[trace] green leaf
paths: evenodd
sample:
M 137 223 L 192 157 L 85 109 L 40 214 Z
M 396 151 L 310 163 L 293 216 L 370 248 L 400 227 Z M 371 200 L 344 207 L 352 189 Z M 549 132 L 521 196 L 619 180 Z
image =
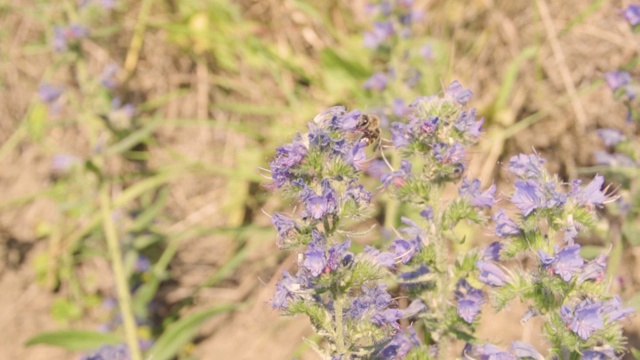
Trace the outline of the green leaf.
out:
M 171 360 L 180 350 L 180 349 L 195 337 L 200 326 L 206 321 L 213 316 L 231 311 L 241 306 L 237 304 L 226 304 L 213 307 L 209 309 L 187 316 L 172 324 L 165 331 L 150 350 L 146 357 L 156 360 Z
M 79 351 L 95 349 L 103 345 L 108 344 L 112 345 L 120 343 L 124 340 L 115 334 L 103 333 L 93 331 L 73 330 L 61 330 L 59 331 L 41 333 L 33 337 L 26 342 L 25 346 L 42 345 L 48 345 L 60 347 L 73 351 Z
M 640 360 L 640 350 L 639 350 L 635 348 L 631 348 L 631 353 L 636 360 Z
M 47 106 L 41 103 L 36 103 L 32 108 L 27 118 L 27 128 L 29 136 L 36 142 L 41 140 L 43 136 L 47 113 Z

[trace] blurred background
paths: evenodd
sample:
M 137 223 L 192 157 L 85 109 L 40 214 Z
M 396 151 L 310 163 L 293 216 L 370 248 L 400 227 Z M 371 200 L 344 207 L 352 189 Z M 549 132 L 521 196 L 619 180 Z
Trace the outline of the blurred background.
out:
M 634 193 L 635 172 L 619 174 L 597 166 L 594 154 L 607 149 L 595 130 L 613 127 L 636 139 L 636 125 L 626 122 L 627 109 L 604 82 L 604 73 L 632 66 L 640 50 L 639 40 L 621 13 L 627 2 L 608 0 L 467 1 L 415 0 L 409 34 L 382 53 L 372 48 L 362 35 L 375 31 L 376 15 L 366 1 L 256 0 L 120 0 L 0 1 L 0 359 L 76 359 L 105 343 L 119 343 L 123 318 L 119 314 L 111 244 L 117 243 L 129 292 L 140 345 L 145 350 L 161 342 L 167 359 L 264 359 L 317 358 L 301 341 L 312 332 L 306 318 L 282 318 L 268 303 L 282 270 L 295 268 L 295 254 L 278 251 L 269 215 L 288 205 L 262 185 L 270 182 L 266 170 L 277 146 L 289 141 L 320 111 L 337 104 L 373 111 L 400 97 L 409 102 L 416 96 L 434 94 L 455 79 L 475 92 L 471 103 L 485 119 L 484 136 L 470 156 L 470 173 L 487 183 L 504 181 L 502 163 L 515 153 L 536 151 L 548 160 L 548 167 L 564 179 L 589 178 L 598 170 L 624 196 Z M 598 234 L 581 242 L 597 249 L 613 252 L 613 290 L 632 303 L 640 282 L 637 220 L 625 226 L 621 213 L 605 208 Z M 526 337 L 516 310 L 496 318 L 485 316 L 482 329 L 495 343 Z M 403 61 L 419 71 L 419 85 L 377 85 L 370 77 L 378 71 L 402 67 Z M 631 345 L 638 347 L 640 336 L 637 318 L 625 324 Z M 492 239 L 479 233 L 473 244 L 489 243 Z M 407 59 L 408 50 L 419 50 L 421 57 Z

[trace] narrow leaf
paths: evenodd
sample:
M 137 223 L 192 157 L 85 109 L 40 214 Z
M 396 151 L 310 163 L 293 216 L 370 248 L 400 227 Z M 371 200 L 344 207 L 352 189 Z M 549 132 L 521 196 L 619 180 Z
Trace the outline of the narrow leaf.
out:
M 73 351 L 79 351 L 95 349 L 106 344 L 112 345 L 120 343 L 124 340 L 116 335 L 108 333 L 102 333 L 93 331 L 73 330 L 62 330 L 58 331 L 41 333 L 33 337 L 26 342 L 25 346 L 42 345 L 48 345 L 60 347 Z

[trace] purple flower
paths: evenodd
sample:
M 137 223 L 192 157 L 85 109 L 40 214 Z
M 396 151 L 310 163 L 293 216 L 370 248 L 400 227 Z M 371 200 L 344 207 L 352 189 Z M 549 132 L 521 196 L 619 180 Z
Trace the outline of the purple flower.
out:
M 535 210 L 543 205 L 543 197 L 544 195 L 540 186 L 536 181 L 530 180 L 516 180 L 514 183 L 516 190 L 511 200 L 516 207 L 522 211 L 523 216 L 527 216 Z
M 135 263 L 134 268 L 135 271 L 141 273 L 145 272 L 149 270 L 151 266 L 151 262 L 150 261 L 147 257 L 143 256 L 139 255 L 141 256 L 138 256 Z
M 281 146 L 276 149 L 276 154 L 273 161 L 271 161 L 270 165 L 272 176 L 277 188 L 281 187 L 293 177 L 290 171 L 293 167 L 300 163 L 305 157 L 308 149 L 300 142 L 294 141 L 294 142 Z
M 388 81 L 386 73 L 380 72 L 375 72 L 370 78 L 366 80 L 363 86 L 365 89 L 370 90 L 381 91 L 385 89 L 387 85 Z
M 120 68 L 115 64 L 109 64 L 103 71 L 100 77 L 100 84 L 106 88 L 112 90 L 116 87 L 117 83 L 116 75 Z
M 414 299 L 409 305 L 407 308 L 401 310 L 402 314 L 402 318 L 407 318 L 412 317 L 423 311 L 427 309 L 427 306 L 419 299 Z
M 494 263 L 490 261 L 477 261 L 476 266 L 480 272 L 479 280 L 484 283 L 488 285 L 496 287 L 500 287 L 505 285 L 511 282 L 511 280 L 507 274 L 499 266 Z
M 434 219 L 434 215 L 433 208 L 430 206 L 428 206 L 420 212 L 420 216 L 421 216 L 426 219 L 426 220 L 431 221 Z
M 501 209 L 494 214 L 493 219 L 496 223 L 496 234 L 500 237 L 516 236 L 520 235 L 521 231 L 517 224 L 507 216 L 505 212 Z
M 427 43 L 421 47 L 419 53 L 422 58 L 426 60 L 433 60 L 434 56 L 433 52 L 433 48 L 431 44 Z
M 61 96 L 64 91 L 64 87 L 60 86 L 56 86 L 48 83 L 42 83 L 38 89 L 38 94 L 41 100 L 42 101 L 50 104 L 55 102 Z
M 561 309 L 561 316 L 563 320 L 573 332 L 577 334 L 581 339 L 586 340 L 590 337 L 593 332 L 602 329 L 604 325 L 604 322 L 601 314 L 602 310 L 602 303 L 593 303 L 587 299 L 578 304 L 573 311 L 568 307 L 563 305 Z
M 495 241 L 490 244 L 484 249 L 483 254 L 482 256 L 483 260 L 489 260 L 498 261 L 500 257 L 500 252 L 502 248 L 502 243 L 498 241 Z
M 476 122 L 476 109 L 472 109 L 469 111 L 462 111 L 454 123 L 454 127 L 459 131 L 467 134 L 473 138 L 477 138 L 481 131 L 482 125 L 484 122 L 484 118 Z
M 120 344 L 118 345 L 104 345 L 91 355 L 82 356 L 80 360 L 130 360 L 131 358 L 128 350 L 125 344 Z
M 272 307 L 275 309 L 286 309 L 288 300 L 295 298 L 296 291 L 300 289 L 300 286 L 297 279 L 289 273 L 287 271 L 283 271 L 283 279 L 276 283 L 276 290 L 274 296 L 271 301 Z
M 617 295 L 612 298 L 604 302 L 602 309 L 602 314 L 607 324 L 616 321 L 618 321 L 634 312 L 634 308 L 630 308 L 622 309 L 622 303 L 620 297 Z
M 415 269 L 410 271 L 406 271 L 398 274 L 398 277 L 402 280 L 401 283 L 410 287 L 412 286 L 419 285 L 426 282 L 431 280 L 433 278 L 430 276 L 425 276 L 431 273 L 429 269 L 426 265 L 422 264 Z
M 272 224 L 275 226 L 278 233 L 279 238 L 284 239 L 294 236 L 297 232 L 298 229 L 295 221 L 279 213 L 274 213 L 271 219 Z
M 518 359 L 523 358 L 530 358 L 536 360 L 544 360 L 544 357 L 531 345 L 527 343 L 520 341 L 514 341 L 510 347 L 510 352 L 515 355 Z
M 396 239 L 390 247 L 390 251 L 394 254 L 395 259 L 405 264 L 409 262 L 415 255 L 420 249 L 422 244 L 417 241 L 419 239 L 415 238 L 410 240 L 400 239 Z
M 364 249 L 364 254 L 376 264 L 388 268 L 395 268 L 395 259 L 393 254 L 389 252 L 382 252 L 376 248 L 371 246 L 366 245 Z
M 459 195 L 464 199 L 468 200 L 473 206 L 478 207 L 486 207 L 491 208 L 494 203 L 494 196 L 496 189 L 495 185 L 493 185 L 486 190 L 481 194 L 480 185 L 481 185 L 480 180 L 476 179 L 470 182 L 466 177 L 462 181 L 461 186 L 458 191 Z
M 571 245 L 564 248 L 557 253 L 555 257 L 551 257 L 541 250 L 538 251 L 542 263 L 544 267 L 549 269 L 552 272 L 558 275 L 566 282 L 570 281 L 572 279 L 573 275 L 580 271 L 584 263 L 583 259 L 580 255 L 580 245 L 577 244 Z
M 318 244 L 310 243 L 307 249 L 304 253 L 304 259 L 301 265 L 301 267 L 310 273 L 314 277 L 321 275 L 325 269 L 327 262 L 325 256 L 325 252 L 323 246 Z
M 577 203 L 588 208 L 592 208 L 593 206 L 602 205 L 606 199 L 604 193 L 600 190 L 604 182 L 604 177 L 600 175 L 596 175 L 594 178 L 584 189 L 580 188 L 580 181 L 576 181 L 572 182 L 572 189 L 571 194 L 575 199 Z
M 364 47 L 372 49 L 378 47 L 382 43 L 393 36 L 395 33 L 393 23 L 389 22 L 376 22 L 372 31 L 364 33 Z
M 601 360 L 614 359 L 618 359 L 613 348 L 607 345 L 607 346 L 594 347 L 593 349 L 587 350 L 582 352 L 581 360 Z
M 351 131 L 355 130 L 362 115 L 361 111 L 356 109 L 351 111 L 346 114 L 336 122 L 339 130 L 347 131 Z
M 456 101 L 459 105 L 464 105 L 470 100 L 473 95 L 472 91 L 468 89 L 464 89 L 462 85 L 456 80 L 450 84 L 448 89 L 445 92 L 445 97 L 450 98 Z
M 513 174 L 522 179 L 540 178 L 544 170 L 542 166 L 546 161 L 535 154 L 520 154 L 510 158 L 509 162 L 509 166 L 508 170 Z
M 370 204 L 372 199 L 372 194 L 368 191 L 365 190 L 363 185 L 352 182 L 347 187 L 344 194 L 344 199 L 352 199 L 358 207 L 362 207 L 366 206 Z
M 314 123 L 324 128 L 325 127 L 337 128 L 339 121 L 346 113 L 346 108 L 343 106 L 334 106 L 327 109 L 314 117 L 313 122 Z
M 625 18 L 629 23 L 632 27 L 633 27 L 637 26 L 640 22 L 640 5 L 630 5 L 625 9 L 623 10 L 623 14 Z
M 631 82 L 631 77 L 629 73 L 625 71 L 612 71 L 605 74 L 604 76 L 608 86 L 613 92 L 620 88 L 627 85 Z
M 56 154 L 52 159 L 52 171 L 58 174 L 62 174 L 65 173 L 75 165 L 80 163 L 82 161 L 79 157 L 69 154 Z
M 466 358 L 471 358 L 481 360 L 516 360 L 516 357 L 512 354 L 497 347 L 491 344 L 475 345 L 467 344 L 464 349 L 463 352 Z
M 439 122 L 439 118 L 435 116 L 429 116 L 426 120 L 422 121 L 420 125 L 420 130 L 426 134 L 431 134 L 435 132 L 437 128 Z
M 411 133 L 411 129 L 404 123 L 399 122 L 395 122 L 391 124 L 392 143 L 394 143 L 395 147 L 399 148 L 407 146 L 411 142 L 412 138 Z
M 605 272 L 606 264 L 606 257 L 603 253 L 593 260 L 584 265 L 580 272 L 578 276 L 577 283 L 580 284 L 588 280 L 601 281 L 604 276 Z
M 393 324 L 403 317 L 402 311 L 397 309 L 387 309 L 380 312 L 374 314 L 371 319 L 372 323 L 378 326 L 383 326 L 389 324 Z
M 435 158 L 441 163 L 446 164 L 459 163 L 463 161 L 465 155 L 464 148 L 460 143 L 455 143 L 450 146 L 444 143 L 439 143 L 433 146 L 433 150 Z
M 602 151 L 597 151 L 593 153 L 596 164 L 603 165 L 607 165 L 613 167 L 621 166 L 622 167 L 627 167 L 636 166 L 636 162 L 627 155 L 618 153 L 610 154 L 606 152 Z
M 609 128 L 601 129 L 596 130 L 597 133 L 604 142 L 606 146 L 614 146 L 620 142 L 625 140 L 625 136 L 618 130 Z
M 457 313 L 460 317 L 468 323 L 472 323 L 480 312 L 484 300 L 482 290 L 474 288 L 464 279 L 461 279 L 456 286 L 455 297 L 458 302 Z
M 392 111 L 395 116 L 399 117 L 403 117 L 407 115 L 410 111 L 405 102 L 405 101 L 399 98 L 395 98 L 392 104 Z
M 365 150 L 367 144 L 363 140 L 354 145 L 352 149 L 348 152 L 345 160 L 356 169 L 361 170 L 365 169 L 367 161 Z
M 325 271 L 329 272 L 330 271 L 336 270 L 345 259 L 352 259 L 353 255 L 348 251 L 351 245 L 351 241 L 348 239 L 343 242 L 334 244 L 330 247 L 328 251 Z
M 412 327 L 408 327 L 407 332 L 400 332 L 393 338 L 389 344 L 388 344 L 376 354 L 376 359 L 392 360 L 405 358 L 404 357 L 408 354 L 412 347 L 421 345 L 420 344 L 418 337 Z
M 404 159 L 401 162 L 401 166 L 399 170 L 394 171 L 388 174 L 383 175 L 381 179 L 383 187 L 388 187 L 391 183 L 395 183 L 398 186 L 402 186 L 405 182 L 411 175 L 411 163 Z
M 345 314 L 353 319 L 361 319 L 366 317 L 370 317 L 386 309 L 392 303 L 392 297 L 387 291 L 386 285 L 383 283 L 378 283 L 373 287 L 363 286 L 361 295 L 356 297 L 352 300 L 351 305 Z

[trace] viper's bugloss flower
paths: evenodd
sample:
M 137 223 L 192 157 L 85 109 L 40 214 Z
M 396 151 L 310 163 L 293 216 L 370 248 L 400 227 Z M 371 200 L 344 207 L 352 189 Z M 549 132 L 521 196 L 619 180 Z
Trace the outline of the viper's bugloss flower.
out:
M 611 71 L 604 75 L 606 83 L 611 90 L 615 91 L 627 85 L 631 82 L 631 76 L 628 72 L 624 71 Z
M 482 305 L 485 302 L 483 296 L 482 290 L 474 288 L 468 283 L 466 279 L 460 279 L 456 287 L 455 298 L 458 302 L 457 309 L 457 314 L 468 323 L 472 323 L 480 312 Z
M 72 24 L 66 27 L 55 26 L 54 28 L 53 47 L 55 51 L 60 52 L 66 51 L 70 42 L 76 41 L 83 38 L 87 36 L 89 32 L 87 28 L 81 25 L 77 24 Z
M 365 142 L 361 141 L 356 143 L 347 154 L 345 159 L 347 163 L 351 164 L 355 169 L 360 170 L 364 170 L 368 161 L 366 157 L 365 149 L 367 145 Z
M 561 317 L 570 330 L 577 334 L 581 339 L 586 340 L 591 336 L 593 332 L 602 329 L 604 325 L 604 321 L 602 315 L 602 303 L 595 303 L 588 299 L 576 304 L 574 310 L 564 305 L 561 308 Z
M 606 198 L 605 194 L 601 190 L 601 188 L 604 183 L 604 177 L 600 175 L 596 175 L 594 178 L 586 187 L 582 188 L 579 186 L 581 182 L 578 180 L 572 182 L 572 190 L 570 195 L 575 199 L 578 204 L 591 208 L 592 207 L 601 205 L 605 202 Z
M 119 70 L 118 65 L 114 64 L 109 64 L 103 71 L 100 77 L 100 84 L 106 88 L 112 90 L 116 87 L 117 83 L 116 76 Z
M 504 210 L 500 209 L 494 214 L 493 219 L 496 223 L 496 234 L 500 237 L 516 236 L 520 235 L 521 231 L 517 224 L 507 216 Z
M 398 122 L 391 123 L 392 142 L 396 148 L 400 148 L 404 147 L 408 145 L 412 139 L 411 130 L 407 124 Z
M 581 356 L 581 360 L 599 360 L 618 359 L 613 348 L 609 346 L 600 346 L 595 348 L 583 351 Z
M 420 264 L 418 267 L 408 271 L 401 272 L 397 275 L 403 285 L 410 287 L 420 285 L 430 280 L 425 276 L 430 274 L 430 270 L 425 264 Z
M 285 239 L 289 238 L 293 236 L 297 233 L 298 227 L 296 221 L 283 215 L 278 213 L 274 213 L 271 219 L 272 224 L 276 227 L 277 232 L 280 239 Z
M 343 200 L 351 199 L 359 207 L 363 207 L 367 206 L 371 203 L 372 197 L 371 192 L 365 190 L 363 185 L 355 183 L 356 182 L 351 182 L 347 187 L 344 194 Z
M 58 100 L 64 91 L 64 87 L 60 86 L 53 85 L 48 83 L 42 83 L 38 89 L 38 94 L 41 100 L 46 103 L 51 104 Z
M 439 143 L 434 145 L 433 150 L 435 158 L 439 161 L 444 164 L 450 164 L 459 163 L 463 161 L 465 156 L 465 150 L 463 146 L 458 143 L 454 143 L 450 145 L 443 143 Z
M 372 31 L 366 32 L 364 34 L 364 46 L 372 49 L 378 47 L 382 43 L 389 39 L 395 34 L 395 30 L 392 22 L 388 21 L 381 21 L 375 23 Z
M 301 290 L 301 288 L 297 278 L 292 275 L 287 271 L 283 271 L 282 275 L 282 279 L 276 283 L 276 290 L 274 295 L 271 301 L 271 304 L 274 309 L 284 309 L 288 306 L 288 301 L 294 298 L 297 291 Z
M 410 109 L 406 104 L 404 100 L 400 98 L 395 98 L 392 104 L 392 114 L 398 117 L 403 117 L 409 114 L 410 113 Z
M 357 319 L 370 318 L 379 313 L 387 309 L 392 303 L 392 297 L 387 291 L 387 286 L 383 283 L 378 283 L 373 286 L 362 286 L 362 294 L 353 299 L 349 308 L 346 312 L 347 316 L 353 319 Z
M 83 356 L 80 360 L 130 360 L 131 358 L 127 347 L 123 343 L 118 345 L 105 345 L 101 347 L 98 351 L 90 355 Z
M 409 262 L 417 253 L 422 247 L 422 243 L 418 237 L 415 237 L 407 240 L 403 239 L 396 239 L 390 247 L 390 251 L 394 254 L 395 258 L 398 261 L 405 264 Z
M 605 128 L 603 129 L 599 129 L 595 131 L 601 139 L 602 139 L 606 146 L 611 147 L 625 140 L 625 136 L 618 130 L 609 128 Z
M 640 24 L 640 5 L 636 4 L 632 4 L 623 10 L 623 14 L 625 18 L 629 23 L 633 28 L 639 24 Z
M 372 261 L 376 264 L 390 269 L 395 267 L 395 259 L 393 254 L 389 252 L 383 252 L 374 247 L 370 246 L 365 246 L 363 254 L 365 254 L 365 257 Z
M 584 263 L 584 259 L 580 255 L 580 245 L 574 244 L 565 247 L 558 251 L 555 257 L 551 256 L 540 250 L 538 252 L 543 267 L 558 275 L 566 282 L 570 281 L 576 273 L 580 271 Z
M 420 216 L 429 221 L 432 221 L 434 218 L 434 212 L 432 207 L 431 206 L 427 206 L 420 212 Z
M 623 166 L 624 167 L 632 167 L 637 165 L 636 161 L 624 154 L 618 153 L 610 154 L 606 152 L 602 151 L 594 151 L 594 160 L 596 164 L 601 165 L 607 165 L 613 167 Z
M 382 72 L 376 72 L 368 79 L 367 79 L 363 85 L 364 88 L 368 90 L 382 91 L 386 88 L 388 81 L 387 75 Z
M 545 162 L 545 160 L 541 158 L 536 154 L 520 154 L 510 158 L 508 170 L 513 174 L 522 179 L 539 179 L 544 171 L 543 165 Z
M 450 84 L 448 88 L 445 92 L 445 97 L 449 98 L 455 101 L 460 105 L 464 105 L 470 100 L 474 93 L 469 89 L 465 89 L 460 82 L 456 80 Z
M 519 359 L 525 359 L 544 360 L 544 356 L 543 356 L 531 345 L 527 343 L 520 341 L 514 341 L 510 347 L 510 352 L 514 355 Z
M 478 207 L 484 207 L 491 208 L 494 204 L 495 201 L 494 196 L 496 190 L 496 186 L 494 185 L 491 186 L 482 193 L 480 189 L 481 184 L 479 179 L 475 179 L 470 182 L 466 177 L 462 179 L 462 183 L 458 191 L 460 197 L 469 201 L 473 206 Z
M 622 308 L 622 302 L 619 296 L 615 295 L 614 297 L 604 302 L 603 301 L 602 313 L 605 320 L 607 324 L 612 322 L 621 320 L 629 315 L 634 312 L 634 308 Z
M 514 183 L 516 190 L 510 201 L 516 206 L 516 207 L 522 211 L 523 216 L 527 216 L 537 209 L 544 205 L 543 198 L 544 194 L 539 182 L 532 180 L 516 180 Z
M 298 139 L 291 143 L 281 146 L 276 149 L 276 154 L 273 161 L 271 161 L 270 165 L 272 177 L 277 188 L 283 187 L 282 186 L 294 177 L 290 170 L 304 159 L 307 153 L 307 147 Z
M 516 357 L 512 354 L 495 346 L 491 344 L 475 345 L 467 344 L 463 351 L 463 355 L 465 355 L 465 358 L 469 358 L 483 360 L 516 360 Z
M 381 179 L 383 187 L 388 187 L 392 183 L 398 186 L 402 186 L 405 182 L 411 175 L 411 163 L 408 161 L 403 159 L 401 162 L 401 166 L 399 170 L 394 171 L 388 174 L 383 175 Z
M 391 342 L 378 352 L 376 358 L 392 360 L 393 359 L 401 359 L 405 357 L 413 347 L 420 345 L 419 339 L 415 331 L 411 326 L 404 332 L 399 332 L 391 341 Z
M 465 133 L 474 138 L 478 137 L 481 131 L 484 119 L 476 120 L 476 109 L 472 109 L 468 111 L 462 111 L 454 123 L 455 128 L 460 132 Z
M 501 267 L 490 261 L 481 261 L 476 261 L 476 266 L 480 272 L 479 280 L 485 284 L 496 287 L 506 286 L 505 285 L 511 282 L 510 278 Z
M 485 260 L 489 260 L 498 261 L 500 258 L 500 252 L 503 246 L 501 242 L 497 241 L 495 241 L 485 247 L 484 251 L 482 253 L 482 259 Z

